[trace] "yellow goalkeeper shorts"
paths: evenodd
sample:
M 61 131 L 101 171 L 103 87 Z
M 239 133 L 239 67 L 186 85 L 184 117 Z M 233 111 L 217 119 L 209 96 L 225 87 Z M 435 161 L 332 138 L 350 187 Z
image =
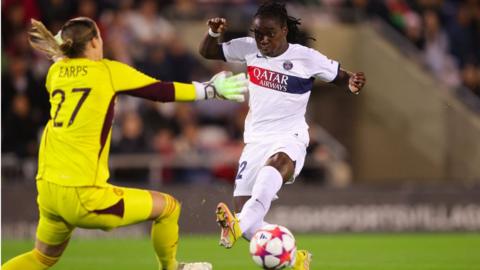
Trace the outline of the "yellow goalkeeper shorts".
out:
M 38 239 L 43 242 L 52 245 L 58 245 L 69 239 L 75 227 L 108 230 L 118 227 L 136 223 L 148 220 L 151 214 L 153 203 L 152 196 L 148 190 L 120 187 L 112 185 L 108 185 L 100 187 L 75 187 L 63 186 L 43 180 L 37 180 L 37 186 L 38 194 L 37 201 L 39 208 L 40 216 L 36 234 Z

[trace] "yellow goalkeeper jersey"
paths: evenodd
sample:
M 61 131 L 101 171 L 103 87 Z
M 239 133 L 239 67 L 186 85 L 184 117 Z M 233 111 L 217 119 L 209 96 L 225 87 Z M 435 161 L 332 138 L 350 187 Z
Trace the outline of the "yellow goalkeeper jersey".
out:
M 193 85 L 177 83 L 161 82 L 119 62 L 108 60 L 93 61 L 85 58 L 59 60 L 52 65 L 49 70 L 46 81 L 46 87 L 49 94 L 51 107 L 50 112 L 50 118 L 43 132 L 39 153 L 39 160 L 37 178 L 66 186 L 100 186 L 105 185 L 109 177 L 108 163 L 111 135 L 111 131 L 116 95 L 121 94 L 127 94 L 152 100 L 165 102 L 177 100 L 195 100 L 195 91 Z

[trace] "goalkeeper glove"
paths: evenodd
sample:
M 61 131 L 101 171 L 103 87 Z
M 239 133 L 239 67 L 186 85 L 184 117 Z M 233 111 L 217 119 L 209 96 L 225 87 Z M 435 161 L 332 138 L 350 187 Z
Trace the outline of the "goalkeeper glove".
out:
M 244 73 L 240 73 L 233 76 L 231 72 L 223 71 L 213 76 L 210 81 L 201 83 L 199 82 L 193 82 L 196 90 L 197 99 L 212 99 L 212 98 L 228 100 L 239 102 L 243 102 L 245 99 L 244 94 L 247 90 L 248 81 Z

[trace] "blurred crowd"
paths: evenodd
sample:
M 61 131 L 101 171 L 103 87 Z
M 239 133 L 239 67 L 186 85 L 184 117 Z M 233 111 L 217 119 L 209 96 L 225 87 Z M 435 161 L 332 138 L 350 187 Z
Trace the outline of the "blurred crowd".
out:
M 323 0 L 323 2 L 333 5 L 341 3 L 362 11 L 369 16 L 376 16 L 382 18 L 406 37 L 422 52 L 424 64 L 429 68 L 437 79 L 452 89 L 465 88 L 472 92 L 480 99 L 480 0 L 474 0 L 352 0 L 348 1 L 342 0 Z
M 339 15 L 342 19 L 351 21 L 359 17 L 380 18 L 406 37 L 422 54 L 422 62 L 433 74 L 437 80 L 451 89 L 456 89 L 461 95 L 465 89 L 474 94 L 467 97 L 475 99 L 471 102 L 467 101 L 468 105 L 474 104 L 475 110 L 480 112 L 480 0 L 293 0 L 288 2 L 294 4 L 321 6 L 333 11 L 337 10 Z M 351 12 L 341 12 L 346 10 Z
M 221 16 L 225 8 L 234 8 L 236 12 L 229 15 L 229 20 L 248 22 L 261 0 L 43 0 L 2 0 L 2 154 L 20 158 L 35 157 L 42 128 L 48 119 L 50 106 L 44 84 L 45 77 L 51 62 L 30 49 L 27 38 L 30 17 L 39 19 L 55 34 L 64 22 L 73 17 L 86 16 L 94 19 L 99 26 L 104 40 L 105 57 L 126 63 L 153 77 L 166 81 L 190 82 L 194 80 L 205 81 L 213 74 L 228 67 L 220 61 L 206 65 L 186 45 L 180 38 L 172 22 L 180 20 L 202 20 L 210 16 Z M 162 174 L 164 179 L 203 179 L 211 177 L 234 180 L 237 159 L 242 149 L 243 121 L 248 111 L 246 104 L 218 101 L 207 101 L 190 104 L 173 103 L 161 104 L 120 96 L 117 103 L 112 140 L 112 153 L 145 153 L 158 154 L 166 159 L 174 159 L 179 156 L 200 156 L 215 153 L 224 155 L 224 162 L 208 172 L 200 169 L 193 174 L 180 170 L 165 170 Z M 464 86 L 480 97 L 480 0 L 455 1 L 446 0 L 306 0 L 302 1 L 286 1 L 292 4 L 311 4 L 348 7 L 372 16 L 380 16 L 413 42 L 424 54 L 425 62 L 439 80 L 452 87 Z M 328 148 L 313 137 L 310 157 L 322 164 L 328 164 L 332 158 Z M 320 179 L 318 175 L 332 173 L 321 169 L 313 172 L 313 178 Z M 340 171 L 344 179 L 349 179 L 349 170 L 344 168 Z

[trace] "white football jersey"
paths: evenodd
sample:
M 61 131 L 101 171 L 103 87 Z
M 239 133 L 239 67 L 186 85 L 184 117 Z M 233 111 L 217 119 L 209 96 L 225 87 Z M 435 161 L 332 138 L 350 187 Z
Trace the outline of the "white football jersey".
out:
M 250 37 L 245 37 L 231 40 L 222 44 L 224 55 L 227 62 L 246 63 L 249 80 L 249 105 L 250 109 L 245 122 L 244 141 L 248 143 L 263 141 L 283 137 L 295 136 L 308 144 L 308 126 L 305 119 L 306 108 L 315 77 L 326 82 L 332 82 L 338 74 L 339 63 L 328 58 L 316 50 L 297 44 L 290 44 L 287 50 L 281 55 L 274 57 L 263 56 L 257 48 L 255 40 Z

